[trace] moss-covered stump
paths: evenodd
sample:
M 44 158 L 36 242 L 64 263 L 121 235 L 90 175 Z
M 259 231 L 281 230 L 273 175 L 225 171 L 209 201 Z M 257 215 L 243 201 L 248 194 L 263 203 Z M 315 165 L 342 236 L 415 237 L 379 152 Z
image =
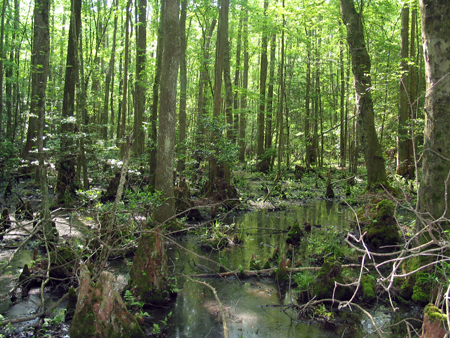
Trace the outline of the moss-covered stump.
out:
M 301 239 L 304 235 L 303 230 L 302 230 L 298 221 L 299 220 L 296 220 L 289 231 L 287 235 L 286 243 L 288 244 L 297 245 L 300 241 Z
M 362 300 L 367 303 L 371 303 L 376 299 L 375 292 L 374 278 L 372 276 L 368 275 L 363 275 L 361 281 L 362 296 Z
M 160 305 L 168 303 L 172 297 L 176 295 L 170 282 L 168 268 L 168 263 L 166 253 L 164 247 L 163 237 L 159 233 L 159 227 L 152 232 L 143 234 L 139 239 L 138 247 L 130 273 L 130 277 L 126 289 L 130 290 L 137 302 L 142 302 L 146 305 Z
M 399 280 L 398 282 L 400 285 L 399 300 L 407 304 L 411 301 L 419 305 L 425 306 L 430 300 L 431 290 L 433 285 L 430 281 L 429 277 L 429 273 L 421 271 L 410 275 L 404 280 Z M 421 256 L 408 259 L 402 269 L 407 273 L 417 270 L 421 266 L 427 263 L 423 261 L 428 258 L 426 257 Z
M 316 295 L 316 299 L 320 299 L 333 298 L 333 294 L 335 299 L 340 300 L 349 300 L 352 295 L 352 291 L 349 287 L 337 286 L 335 289 L 335 281 L 344 285 L 344 281 L 341 274 L 341 264 L 333 258 L 330 258 L 326 260 L 316 276 L 316 284 L 314 285 L 313 294 Z
M 373 207 L 368 210 L 368 208 L 360 208 L 357 212 L 360 223 L 367 232 L 366 237 L 367 242 L 373 247 L 377 249 L 387 246 L 395 245 L 399 243 L 401 239 L 395 219 L 394 214 L 395 210 L 395 206 L 393 202 L 385 199 L 380 201 Z
M 278 267 L 275 272 L 275 280 L 279 283 L 280 283 L 284 282 L 287 278 L 287 271 L 286 256 L 287 255 L 283 254 Z
M 445 324 L 447 320 L 447 316 L 441 312 L 441 310 L 432 304 L 428 304 L 424 309 L 424 319 L 422 327 L 422 334 L 421 338 L 443 338 L 446 334 Z
M 107 271 L 102 272 L 97 283 L 92 283 L 91 279 L 91 275 L 86 265 L 80 266 L 80 286 L 77 304 L 70 331 L 70 338 L 81 338 L 94 337 L 98 338 L 129 337 L 141 338 L 145 336 L 134 316 L 128 312 L 126 307 L 122 300 L 119 293 L 115 288 L 115 279 L 113 275 Z

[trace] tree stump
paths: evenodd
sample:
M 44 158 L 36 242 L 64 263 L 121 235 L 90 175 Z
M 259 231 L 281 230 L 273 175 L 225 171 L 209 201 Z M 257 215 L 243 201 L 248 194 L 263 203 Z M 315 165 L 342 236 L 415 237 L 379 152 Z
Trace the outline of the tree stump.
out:
M 80 286 L 77 304 L 70 331 L 70 338 L 102 337 L 106 338 L 111 337 L 134 337 L 139 338 L 145 336 L 134 316 L 129 313 L 118 292 L 115 288 L 115 278 L 111 273 L 104 271 L 101 274 L 97 283 L 92 283 L 91 278 L 91 274 L 84 263 L 80 268 Z

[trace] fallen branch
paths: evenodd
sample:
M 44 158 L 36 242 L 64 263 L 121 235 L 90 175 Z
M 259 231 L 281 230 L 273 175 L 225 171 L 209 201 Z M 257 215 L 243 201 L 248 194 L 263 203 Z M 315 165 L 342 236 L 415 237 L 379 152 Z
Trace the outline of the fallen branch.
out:
M 226 323 L 226 319 L 225 312 L 223 305 L 218 297 L 216 290 L 211 286 L 208 284 L 204 282 L 197 281 L 189 277 L 184 275 L 184 277 L 185 277 L 192 282 L 200 284 L 205 286 L 209 288 L 213 293 L 215 298 L 218 303 L 222 319 L 223 326 L 224 332 L 224 336 L 225 338 L 229 338 L 228 328 Z

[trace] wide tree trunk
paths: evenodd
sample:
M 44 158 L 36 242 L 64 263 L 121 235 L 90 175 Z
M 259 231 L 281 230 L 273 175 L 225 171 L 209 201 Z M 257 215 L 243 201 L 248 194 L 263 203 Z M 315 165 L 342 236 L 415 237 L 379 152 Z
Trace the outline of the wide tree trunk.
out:
M 173 176 L 176 115 L 177 81 L 179 65 L 180 48 L 179 25 L 179 0 L 165 0 L 164 6 L 165 15 L 162 23 L 164 32 L 163 49 L 161 69 L 164 75 L 161 79 L 160 90 L 158 148 L 157 156 L 156 181 L 155 189 L 161 192 L 161 197 L 164 201 L 162 205 L 157 208 L 154 215 L 157 222 L 162 223 L 167 221 L 175 215 L 174 194 Z M 164 248 L 164 242 L 161 234 L 161 227 L 159 224 L 152 232 L 143 234 L 140 238 L 136 255 L 133 261 L 128 287 L 137 299 L 147 304 L 165 303 L 166 297 L 170 293 L 168 279 L 167 257 Z
M 367 171 L 367 189 L 376 187 L 381 184 L 387 185 L 387 179 L 381 147 L 375 130 L 373 104 L 371 93 L 372 88 L 370 72 L 371 70 L 371 61 L 365 45 L 364 30 L 362 23 L 362 13 L 357 13 L 355 9 L 353 0 L 340 0 L 341 7 L 342 19 L 347 28 L 347 41 L 349 46 L 352 63 L 352 70 L 354 77 L 354 83 L 356 95 L 357 113 L 357 122 L 360 144 L 363 150 Z
M 450 30 L 450 21 L 448 17 L 450 10 L 450 1 L 420 0 L 420 7 L 422 22 L 422 35 L 424 43 L 424 50 L 426 82 L 425 115 L 426 119 L 425 123 L 422 165 L 422 175 L 419 192 L 419 209 L 429 225 L 432 220 L 443 220 L 450 215 L 448 196 L 450 168 L 450 139 L 449 135 L 450 125 L 450 78 L 448 74 L 450 67 L 450 40 L 447 35 Z M 423 228 L 426 224 L 419 219 L 418 228 Z M 448 220 L 444 220 L 448 229 Z

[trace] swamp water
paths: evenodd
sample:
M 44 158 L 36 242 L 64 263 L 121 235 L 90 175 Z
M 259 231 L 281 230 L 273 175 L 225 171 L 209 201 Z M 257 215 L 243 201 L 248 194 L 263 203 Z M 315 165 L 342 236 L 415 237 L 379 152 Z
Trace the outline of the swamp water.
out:
M 177 277 L 179 291 L 178 296 L 170 309 L 150 311 L 151 321 L 157 323 L 172 338 L 223 337 L 223 330 L 218 305 L 210 289 L 205 286 L 190 281 L 182 276 L 217 273 L 219 263 L 231 270 L 243 269 L 249 271 L 249 262 L 254 252 L 263 264 L 273 253 L 274 247 L 279 246 L 281 253 L 286 253 L 288 248 L 285 242 L 287 228 L 297 220 L 302 224 L 309 221 L 312 226 L 311 234 L 306 234 L 295 254 L 295 261 L 299 256 L 303 266 L 309 266 L 310 253 L 319 248 L 334 251 L 343 245 L 351 214 L 349 210 L 332 203 L 321 201 L 312 205 L 290 206 L 282 211 L 255 210 L 207 227 L 208 231 L 223 230 L 231 226 L 236 227 L 238 235 L 245 240 L 242 244 L 217 251 L 206 252 L 201 249 L 198 237 L 189 235 L 178 238 L 173 242 L 167 244 L 170 269 Z M 226 278 L 195 278 L 199 281 L 205 282 L 215 288 L 218 296 L 225 307 L 229 336 L 234 338 L 271 337 L 349 337 L 354 338 L 377 337 L 372 331 L 372 324 L 368 318 L 356 310 L 351 315 L 349 310 L 342 317 L 351 317 L 351 320 L 344 320 L 337 324 L 331 324 L 325 321 L 301 318 L 297 319 L 296 309 L 285 307 L 295 301 L 295 293 L 288 290 L 281 296 L 278 291 L 278 285 L 269 277 L 238 279 L 234 277 Z M 379 307 L 370 311 L 378 326 L 388 325 L 411 315 L 404 311 L 394 315 L 390 309 Z M 30 292 L 30 301 L 25 300 L 2 312 L 6 318 L 15 318 L 38 311 L 34 306 L 30 306 L 29 301 L 39 303 L 38 296 Z M 124 259 L 111 261 L 108 269 L 116 274 L 118 288 L 122 289 L 126 285 L 130 262 Z M 18 275 L 18 270 L 31 256 L 30 251 L 26 251 L 11 267 L 11 275 Z M 12 287 L 12 279 L 6 278 L 0 286 L 3 293 Z M 67 326 L 57 336 L 68 337 Z M 393 334 L 389 337 L 400 337 L 405 335 Z M 48 295 L 52 298 L 56 295 Z M 167 316 L 169 310 L 171 315 Z
M 310 234 L 306 234 L 295 256 L 294 261 L 299 257 L 303 266 L 309 266 L 310 253 L 321 246 L 321 250 L 337 251 L 340 246 L 347 246 L 344 242 L 352 215 L 350 210 L 324 200 L 312 205 L 292 206 L 283 211 L 256 210 L 225 221 L 225 225 L 234 223 L 239 233 L 243 234 L 244 243 L 218 251 L 206 252 L 202 251 L 196 237 L 185 237 L 168 247 L 169 256 L 173 264 L 174 271 L 186 275 L 206 274 L 218 272 L 218 266 L 210 261 L 219 262 L 229 270 L 243 269 L 248 271 L 251 258 L 254 252 L 261 261 L 261 266 L 272 256 L 274 247 L 279 246 L 281 253 L 287 253 L 286 233 L 279 230 L 285 230 L 297 220 L 301 224 L 308 222 L 313 226 Z M 378 337 L 373 331 L 373 325 L 369 319 L 354 308 L 353 314 L 347 310 L 341 312 L 341 321 L 334 325 L 322 320 L 297 319 L 297 310 L 285 307 L 295 301 L 295 293 L 287 291 L 283 296 L 278 293 L 278 285 L 270 278 L 254 278 L 239 280 L 233 276 L 225 278 L 196 278 L 215 288 L 218 296 L 226 310 L 227 322 L 230 337 L 350 337 L 354 338 L 369 337 Z M 180 292 L 171 310 L 173 314 L 168 321 L 169 337 L 184 338 L 193 337 L 223 337 L 223 332 L 218 305 L 210 289 L 202 285 L 190 281 L 182 277 L 178 277 Z M 389 308 L 378 307 L 370 311 L 378 326 L 389 325 L 407 316 L 406 312 L 394 315 Z M 199 256 L 208 257 L 211 261 L 200 258 Z M 404 335 L 391 334 L 391 338 Z

